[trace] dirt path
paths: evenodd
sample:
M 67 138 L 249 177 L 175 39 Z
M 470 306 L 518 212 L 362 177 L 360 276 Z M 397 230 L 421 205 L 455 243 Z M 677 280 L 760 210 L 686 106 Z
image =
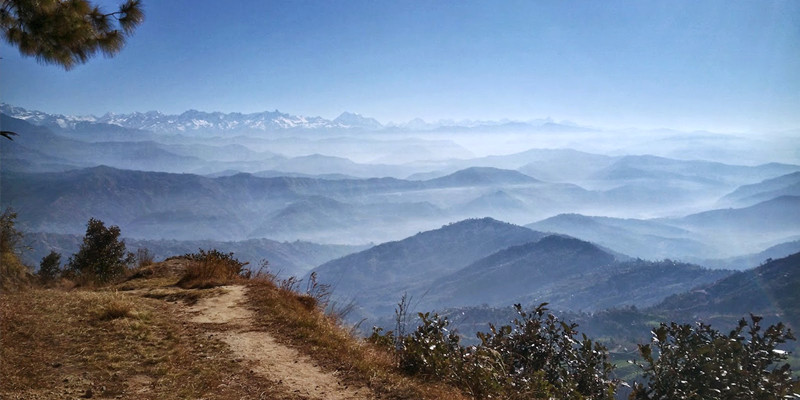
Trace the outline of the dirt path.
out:
M 190 308 L 192 322 L 212 324 L 219 324 L 219 335 L 230 347 L 237 357 L 252 362 L 254 372 L 285 387 L 288 392 L 312 399 L 327 400 L 359 400 L 371 398 L 369 390 L 349 388 L 340 384 L 335 374 L 325 372 L 316 366 L 312 360 L 291 348 L 279 343 L 267 332 L 253 330 L 251 323 L 253 315 L 245 306 L 246 286 L 223 286 L 223 295 L 201 299 L 198 303 Z

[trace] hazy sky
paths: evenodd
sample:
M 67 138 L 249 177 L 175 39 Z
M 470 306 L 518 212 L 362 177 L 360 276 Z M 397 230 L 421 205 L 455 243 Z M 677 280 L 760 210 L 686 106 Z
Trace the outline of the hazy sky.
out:
M 276 109 L 293 114 L 333 118 L 343 111 L 357 112 L 384 122 L 422 119 L 530 119 L 547 117 L 598 126 L 756 131 L 800 128 L 800 1 L 518 1 L 269 1 L 143 0 L 147 19 L 116 58 L 98 58 L 69 72 L 25 58 L 4 42 L 0 47 L 0 101 L 52 113 L 87 114 L 157 110 L 171 114 L 188 110 L 253 112 Z M 104 1 L 110 11 L 118 1 Z

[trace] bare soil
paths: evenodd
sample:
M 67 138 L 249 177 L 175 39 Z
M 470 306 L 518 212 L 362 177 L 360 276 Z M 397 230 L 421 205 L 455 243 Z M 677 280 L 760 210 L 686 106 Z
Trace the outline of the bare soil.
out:
M 219 339 L 228 344 L 235 356 L 250 363 L 253 372 L 283 387 L 286 392 L 310 399 L 351 400 L 375 398 L 368 388 L 357 388 L 346 386 L 336 374 L 323 371 L 314 361 L 292 348 L 278 342 L 270 333 L 256 328 L 252 323 L 254 315 L 246 306 L 247 287 L 238 285 L 223 286 L 220 296 L 206 297 L 187 309 L 189 321 L 205 325 L 208 332 L 215 332 Z

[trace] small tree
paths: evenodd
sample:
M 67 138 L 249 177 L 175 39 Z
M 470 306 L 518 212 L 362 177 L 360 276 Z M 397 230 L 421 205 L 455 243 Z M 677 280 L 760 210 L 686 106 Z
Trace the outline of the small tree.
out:
M 28 269 L 20 260 L 18 254 L 22 246 L 21 242 L 24 236 L 22 232 L 17 229 L 15 225 L 17 214 L 8 207 L 0 216 L 0 289 L 7 290 L 18 288 L 27 283 L 29 273 Z
M 42 258 L 38 274 L 41 281 L 45 283 L 55 280 L 60 275 L 61 271 L 60 263 L 61 259 L 61 254 L 55 251 L 51 251 L 48 255 Z
M 118 226 L 111 226 L 106 228 L 103 222 L 91 217 L 87 224 L 87 230 L 82 243 L 78 252 L 69 258 L 68 268 L 78 276 L 84 279 L 101 283 L 106 283 L 124 274 L 128 266 L 134 262 L 135 256 L 126 250 L 124 241 L 119 240 L 120 230 Z
M 741 320 L 736 328 L 727 335 L 721 333 L 702 323 L 693 326 L 688 324 L 662 324 L 653 331 L 653 344 L 639 345 L 639 350 L 644 362 L 641 366 L 646 385 L 636 384 L 630 398 L 638 400 L 665 399 L 777 399 L 789 394 L 793 384 L 792 373 L 789 364 L 780 364 L 788 358 L 786 352 L 776 349 L 778 345 L 794 338 L 791 332 L 781 323 L 769 327 L 762 332 L 761 317 L 751 315 L 751 321 Z
M 18 252 L 21 242 L 24 237 L 23 233 L 15 228 L 15 221 L 17 217 L 17 213 L 10 208 L 6 208 L 0 216 L 0 253 L 14 253 Z

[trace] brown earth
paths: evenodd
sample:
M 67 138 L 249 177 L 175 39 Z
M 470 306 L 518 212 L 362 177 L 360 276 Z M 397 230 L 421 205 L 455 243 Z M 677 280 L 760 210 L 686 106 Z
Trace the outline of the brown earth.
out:
M 256 373 L 284 387 L 289 392 L 311 399 L 352 400 L 372 398 L 368 389 L 347 387 L 334 374 L 323 371 L 310 359 L 291 348 L 278 342 L 268 332 L 255 330 L 252 323 L 254 313 L 246 307 L 246 287 L 240 285 L 222 286 L 223 293 L 219 296 L 204 298 L 187 309 L 190 321 L 207 325 L 209 331 L 216 332 L 220 339 L 229 345 L 233 353 L 240 358 L 251 362 Z

